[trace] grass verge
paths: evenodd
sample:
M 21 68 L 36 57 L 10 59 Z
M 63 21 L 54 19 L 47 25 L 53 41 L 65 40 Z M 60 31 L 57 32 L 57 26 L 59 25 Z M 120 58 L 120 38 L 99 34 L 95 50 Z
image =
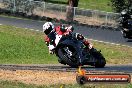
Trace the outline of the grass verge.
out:
M 111 1 L 109 0 L 79 0 L 79 2 L 78 7 L 81 8 L 88 9 L 99 10 L 103 11 L 112 12 L 113 10 L 112 11 Z M 48 0 L 50 1 L 47 0 L 48 2 L 58 4 L 67 4 L 67 0 Z
M 102 53 L 106 59 L 107 61 L 107 63 L 116 64 L 123 64 L 132 63 L 132 53 L 131 55 L 132 51 L 132 47 L 123 46 L 119 45 L 120 46 L 108 44 L 104 43 L 94 42 L 93 42 L 96 49 L 97 47 L 97 49 L 102 51 Z
M 57 61 L 57 57 L 56 57 L 53 55 L 49 55 L 48 53 L 48 49 L 45 43 L 44 42 L 43 37 L 43 33 L 29 30 L 27 29 L 12 27 L 14 26 L 1 25 L 0 28 L 0 64 L 39 64 L 58 63 Z M 106 59 L 107 61 L 107 63 L 118 64 L 123 64 L 132 63 L 132 48 L 122 46 L 118 46 L 106 44 L 105 43 L 93 42 L 94 45 L 97 49 L 101 49 L 102 53 Z
M 21 28 L 17 28 L 15 27 L 2 25 L 1 27 L 0 25 L 0 39 L 1 37 L 0 42 L 0 63 L 5 64 L 10 64 L 8 63 L 17 64 L 35 64 L 52 63 L 56 63 L 57 61 L 56 57 L 52 55 L 49 55 L 48 53 L 48 49 L 46 45 L 43 40 L 43 35 L 42 33 L 29 30 Z
M 73 84 L 62 85 L 64 84 L 52 85 L 47 85 L 49 86 L 43 85 L 41 85 L 37 86 L 39 85 L 29 84 L 25 84 L 20 82 L 14 81 L 6 81 L 0 80 L 0 87 L 3 88 L 132 88 L 132 84 L 87 84 L 83 85 Z

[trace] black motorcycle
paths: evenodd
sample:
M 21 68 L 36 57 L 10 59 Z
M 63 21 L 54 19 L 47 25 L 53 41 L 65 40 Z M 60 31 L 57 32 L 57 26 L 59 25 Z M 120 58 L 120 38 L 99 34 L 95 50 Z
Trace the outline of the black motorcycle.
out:
M 119 18 L 119 23 L 123 37 L 125 38 L 132 39 L 132 23 L 131 10 L 130 11 L 128 10 L 123 10 L 121 13 L 120 20 Z
M 59 42 L 56 48 L 55 49 L 55 53 L 58 58 L 59 56 L 58 62 L 59 60 L 59 63 L 63 64 L 67 65 L 66 64 L 72 67 L 77 67 L 81 65 L 81 66 L 85 65 L 89 65 L 94 66 L 97 68 L 103 68 L 105 66 L 106 62 L 106 61 L 102 54 L 101 55 L 101 51 L 97 51 L 95 48 L 89 49 L 87 48 L 89 47 L 84 46 L 83 42 L 81 41 L 83 40 L 78 40 L 71 34 L 70 34 L 66 36 L 62 36 L 62 37 Z
M 124 38 L 132 39 L 132 20 L 128 20 L 127 25 L 128 26 L 124 28 L 123 27 L 121 31 Z

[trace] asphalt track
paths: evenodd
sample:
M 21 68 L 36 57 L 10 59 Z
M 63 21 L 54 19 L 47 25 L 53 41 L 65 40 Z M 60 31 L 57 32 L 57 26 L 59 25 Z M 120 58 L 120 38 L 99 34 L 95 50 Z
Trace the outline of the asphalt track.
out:
M 46 71 L 55 71 L 70 72 L 77 72 L 78 70 L 78 68 L 72 68 L 69 66 L 58 64 L 47 64 L 41 65 L 43 64 L 39 65 L 11 65 L 7 64 L 9 65 L 0 65 L 0 69 L 7 70 L 15 71 L 18 70 L 31 70 Z M 92 73 L 127 73 L 132 74 L 132 64 L 128 64 L 126 65 L 107 65 L 103 68 L 96 68 L 89 66 L 83 66 L 82 69 L 85 69 L 87 72 Z
M 92 28 L 84 26 L 78 26 L 74 25 L 75 29 L 75 32 L 81 33 L 82 34 L 90 39 L 101 41 L 108 43 L 119 45 L 124 45 L 132 47 L 132 40 L 124 39 L 122 36 L 121 32 L 120 31 L 108 30 L 107 28 L 103 29 L 105 28 L 101 29 L 103 28 L 96 28 L 92 27 Z M 11 25 L 18 27 L 33 29 L 35 30 L 42 31 L 42 25 L 45 23 L 41 21 L 32 20 L 28 20 L 15 18 L 12 18 L 0 16 L 0 24 Z
M 119 44 L 128 46 L 132 47 L 132 40 L 126 41 L 123 37 L 122 39 L 122 35 L 120 31 L 109 30 L 105 29 L 97 28 L 90 28 L 82 26 L 75 26 L 74 24 L 75 30 L 76 28 L 75 32 L 77 32 L 81 33 L 91 39 L 102 41 L 109 43 Z M 35 30 L 42 31 L 42 26 L 44 23 L 45 22 L 30 20 L 20 19 L 16 18 L 12 18 L 0 16 L 0 24 L 8 25 L 12 25 L 18 27 L 33 29 Z M 20 70 L 50 70 L 67 71 L 76 71 L 76 69 L 75 68 L 71 68 L 67 66 L 61 65 L 58 66 L 58 65 L 49 66 L 49 65 L 45 67 L 46 66 L 41 65 L 37 66 L 39 65 L 30 66 L 26 66 L 22 67 L 24 66 L 8 65 L 0 65 L 1 70 L 2 69 L 15 70 L 19 69 Z M 132 73 L 132 64 L 127 64 L 129 65 L 106 65 L 105 68 L 96 68 L 90 67 L 88 66 L 89 67 L 85 67 L 83 68 L 87 70 L 87 71 L 104 72 L 119 72 Z

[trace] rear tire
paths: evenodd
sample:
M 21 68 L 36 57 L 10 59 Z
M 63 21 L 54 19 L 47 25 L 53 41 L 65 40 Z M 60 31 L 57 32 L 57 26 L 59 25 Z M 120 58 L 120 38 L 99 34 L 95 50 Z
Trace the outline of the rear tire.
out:
M 76 49 L 74 48 L 72 47 L 74 46 L 62 46 L 58 48 L 58 57 L 62 59 L 62 61 L 65 61 L 63 62 L 70 66 L 74 68 L 76 68 L 80 65 L 79 62 L 79 56 Z M 63 50 L 68 47 L 69 51 L 73 54 L 72 56 L 68 56 L 68 53 Z

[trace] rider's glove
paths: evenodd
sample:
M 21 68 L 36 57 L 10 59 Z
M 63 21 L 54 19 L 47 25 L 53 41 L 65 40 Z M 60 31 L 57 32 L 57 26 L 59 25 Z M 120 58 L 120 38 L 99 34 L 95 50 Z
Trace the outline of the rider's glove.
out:
M 48 47 L 49 44 L 50 43 L 45 41 L 45 42 Z
M 93 44 L 91 43 L 89 43 L 89 49 L 92 49 L 93 48 Z
M 76 38 L 79 40 L 83 40 L 84 38 L 84 36 L 82 34 L 76 33 Z
M 51 50 L 49 50 L 49 54 L 53 54 L 55 53 Z

